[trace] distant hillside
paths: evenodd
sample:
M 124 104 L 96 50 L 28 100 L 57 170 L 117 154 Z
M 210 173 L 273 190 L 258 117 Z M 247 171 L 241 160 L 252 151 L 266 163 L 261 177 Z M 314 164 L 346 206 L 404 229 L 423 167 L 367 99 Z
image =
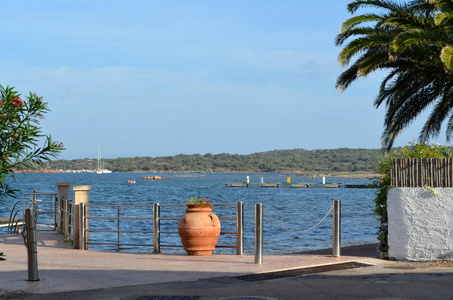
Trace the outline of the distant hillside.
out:
M 175 156 L 119 158 L 113 159 L 105 159 L 105 168 L 117 172 L 244 172 L 359 172 L 371 172 L 376 171 L 374 167 L 383 156 L 383 152 L 379 149 L 356 149 L 342 148 L 329 150 L 310 150 L 301 149 L 268 151 L 246 155 L 230 154 L 212 154 L 208 153 L 204 155 L 196 154 L 190 155 L 180 154 Z M 92 170 L 96 168 L 97 159 L 77 159 L 73 160 L 58 160 L 45 163 L 45 169 L 52 170 Z

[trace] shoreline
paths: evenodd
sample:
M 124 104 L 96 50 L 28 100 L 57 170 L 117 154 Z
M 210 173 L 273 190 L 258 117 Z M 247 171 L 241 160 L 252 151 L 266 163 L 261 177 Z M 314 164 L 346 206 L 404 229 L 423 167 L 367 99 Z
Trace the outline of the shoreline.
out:
M 365 178 L 372 179 L 376 177 L 380 177 L 381 175 L 376 173 L 370 172 L 308 172 L 287 171 L 265 172 L 236 171 L 226 171 L 222 172 L 211 173 L 214 174 L 224 173 L 229 174 L 245 174 L 249 173 L 251 174 L 255 173 L 264 174 L 282 174 L 278 176 L 306 177 L 307 178 L 332 177 L 346 178 L 357 179 L 363 179 Z M 192 171 L 194 172 L 184 171 L 150 171 L 146 172 L 140 171 L 133 171 L 129 172 L 113 172 L 116 173 L 173 173 L 196 174 L 212 174 L 206 172 L 201 172 Z M 59 170 L 15 170 L 14 173 L 72 173 L 74 172 L 67 172 Z M 91 172 L 79 172 L 76 169 L 74 173 L 89 173 Z M 284 175 L 289 174 L 291 175 Z
M 54 170 L 14 170 L 13 173 L 65 173 L 64 171 Z

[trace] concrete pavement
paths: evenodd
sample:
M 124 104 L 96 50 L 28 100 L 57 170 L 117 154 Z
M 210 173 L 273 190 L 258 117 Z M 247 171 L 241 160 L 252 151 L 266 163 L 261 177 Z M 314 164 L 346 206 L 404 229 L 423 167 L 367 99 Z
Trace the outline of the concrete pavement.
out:
M 450 262 L 427 262 L 419 263 L 387 261 L 378 259 L 374 246 L 367 245 L 343 248 L 341 257 L 337 258 L 331 257 L 331 251 L 313 251 L 302 254 L 280 255 L 264 255 L 263 265 L 255 265 L 253 255 L 216 255 L 201 257 L 191 257 L 186 255 L 121 253 L 75 250 L 54 233 L 38 233 L 38 251 L 39 281 L 28 281 L 27 262 L 27 251 L 20 236 L 0 236 L 0 252 L 5 252 L 7 260 L 0 263 L 0 299 L 174 299 L 178 296 L 182 299 L 370 299 L 453 299 L 453 268 Z M 344 262 L 355 262 L 370 265 L 365 267 L 342 270 L 328 270 L 320 273 L 254 281 L 246 281 L 239 279 L 241 275 L 317 266 L 335 265 Z

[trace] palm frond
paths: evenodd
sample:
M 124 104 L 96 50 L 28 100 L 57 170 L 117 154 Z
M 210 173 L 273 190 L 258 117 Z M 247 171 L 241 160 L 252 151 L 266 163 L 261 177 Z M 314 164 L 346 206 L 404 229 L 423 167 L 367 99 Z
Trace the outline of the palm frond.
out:
M 438 100 L 431 112 L 420 133 L 419 139 L 423 141 L 427 141 L 431 138 L 438 136 L 441 130 L 441 126 L 443 121 L 450 115 L 453 107 L 453 101 L 452 97 L 453 90 L 450 89 L 448 93 L 442 98 Z
M 441 49 L 441 51 L 440 58 L 444 64 L 446 68 L 450 71 L 453 71 L 453 46 L 448 45 Z
M 364 7 L 368 7 L 384 9 L 395 11 L 402 9 L 402 6 L 392 1 L 380 0 L 357 0 L 348 4 L 347 8 L 350 13 L 354 13 L 359 9 Z

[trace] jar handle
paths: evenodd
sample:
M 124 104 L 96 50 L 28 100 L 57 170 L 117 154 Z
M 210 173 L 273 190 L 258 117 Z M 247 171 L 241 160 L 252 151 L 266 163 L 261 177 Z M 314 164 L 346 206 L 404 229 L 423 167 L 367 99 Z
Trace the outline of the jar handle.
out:
M 211 213 L 208 215 L 211 219 L 211 224 L 213 227 L 217 227 L 217 222 L 215 222 L 215 218 L 213 218 L 217 216 L 216 215 L 212 213 Z

